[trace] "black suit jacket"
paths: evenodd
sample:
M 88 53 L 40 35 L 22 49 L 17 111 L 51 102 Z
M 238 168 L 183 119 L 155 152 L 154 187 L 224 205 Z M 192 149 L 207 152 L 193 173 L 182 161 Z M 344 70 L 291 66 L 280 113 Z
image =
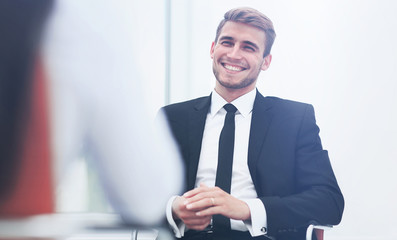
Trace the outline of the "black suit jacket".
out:
M 315 121 L 314 110 L 311 105 L 272 97 L 263 97 L 258 91 L 253 107 L 248 154 L 248 164 L 252 179 L 259 198 L 267 210 L 268 236 L 274 236 L 278 239 L 304 239 L 306 227 L 311 223 L 336 225 L 340 222 L 344 207 L 344 199 L 339 188 L 330 163 L 327 151 L 323 149 L 319 135 L 319 129 Z M 194 188 L 203 134 L 206 118 L 210 105 L 211 97 L 209 96 L 180 103 L 169 105 L 163 108 L 167 116 L 171 129 L 178 144 L 186 165 L 187 190 Z

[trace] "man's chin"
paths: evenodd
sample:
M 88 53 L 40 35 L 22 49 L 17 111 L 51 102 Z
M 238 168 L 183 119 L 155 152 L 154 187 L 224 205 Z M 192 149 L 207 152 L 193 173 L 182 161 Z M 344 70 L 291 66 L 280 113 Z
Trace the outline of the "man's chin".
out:
M 245 80 L 241 82 L 234 83 L 230 82 L 222 81 L 218 79 L 219 84 L 224 87 L 229 89 L 233 89 L 237 90 L 238 89 L 242 89 L 247 87 L 251 85 L 255 80 Z

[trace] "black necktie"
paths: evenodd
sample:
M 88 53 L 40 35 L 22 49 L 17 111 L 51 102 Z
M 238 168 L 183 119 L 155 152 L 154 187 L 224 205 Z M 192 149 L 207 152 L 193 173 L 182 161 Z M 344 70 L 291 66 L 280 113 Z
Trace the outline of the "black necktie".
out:
M 234 148 L 235 130 L 235 113 L 237 109 L 234 105 L 230 104 L 225 104 L 224 108 L 227 112 L 225 119 L 223 128 L 221 132 L 219 141 L 218 162 L 215 185 L 219 187 L 226 192 L 230 194 L 231 186 L 232 171 L 233 159 Z M 213 225 L 215 229 L 223 229 L 230 230 L 230 219 L 225 217 L 222 215 L 213 215 Z

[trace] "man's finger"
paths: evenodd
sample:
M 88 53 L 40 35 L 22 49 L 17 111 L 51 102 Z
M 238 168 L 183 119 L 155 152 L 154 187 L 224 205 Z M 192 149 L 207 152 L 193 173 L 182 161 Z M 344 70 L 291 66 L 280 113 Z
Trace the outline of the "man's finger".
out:
M 199 216 L 201 217 L 196 216 L 196 218 L 188 219 L 187 219 L 183 222 L 187 225 L 203 225 L 207 224 L 208 225 L 210 223 L 211 219 L 211 217 L 205 216 Z
M 193 189 L 183 194 L 183 197 L 188 198 L 190 198 L 200 193 L 205 192 L 211 189 L 209 188 L 204 184 L 201 184 L 200 187 Z
M 223 207 L 219 206 L 215 206 L 217 207 L 212 207 L 204 209 L 205 210 L 197 211 L 196 214 L 199 218 L 200 217 L 206 217 L 218 214 L 225 215 L 223 210 Z
M 193 202 L 189 202 L 186 206 L 187 209 L 193 211 L 197 211 L 210 207 L 214 206 L 212 199 L 214 198 L 200 198 L 202 199 Z

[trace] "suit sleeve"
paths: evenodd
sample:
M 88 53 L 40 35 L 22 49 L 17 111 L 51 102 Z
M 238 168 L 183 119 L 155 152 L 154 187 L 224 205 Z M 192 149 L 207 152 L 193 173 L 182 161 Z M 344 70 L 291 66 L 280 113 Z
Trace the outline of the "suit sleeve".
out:
M 282 232 L 297 231 L 297 229 L 306 227 L 311 223 L 336 225 L 341 221 L 344 205 L 344 200 L 338 185 L 331 166 L 327 151 L 322 148 L 321 141 L 319 135 L 319 129 L 316 124 L 313 107 L 307 104 L 300 118 L 293 118 L 295 122 L 293 133 L 287 133 L 285 139 L 297 138 L 292 141 L 295 143 L 291 151 L 293 156 L 291 164 L 293 167 L 293 176 L 289 180 L 293 181 L 293 189 L 292 194 L 282 196 L 274 195 L 260 198 L 266 207 L 269 236 Z

